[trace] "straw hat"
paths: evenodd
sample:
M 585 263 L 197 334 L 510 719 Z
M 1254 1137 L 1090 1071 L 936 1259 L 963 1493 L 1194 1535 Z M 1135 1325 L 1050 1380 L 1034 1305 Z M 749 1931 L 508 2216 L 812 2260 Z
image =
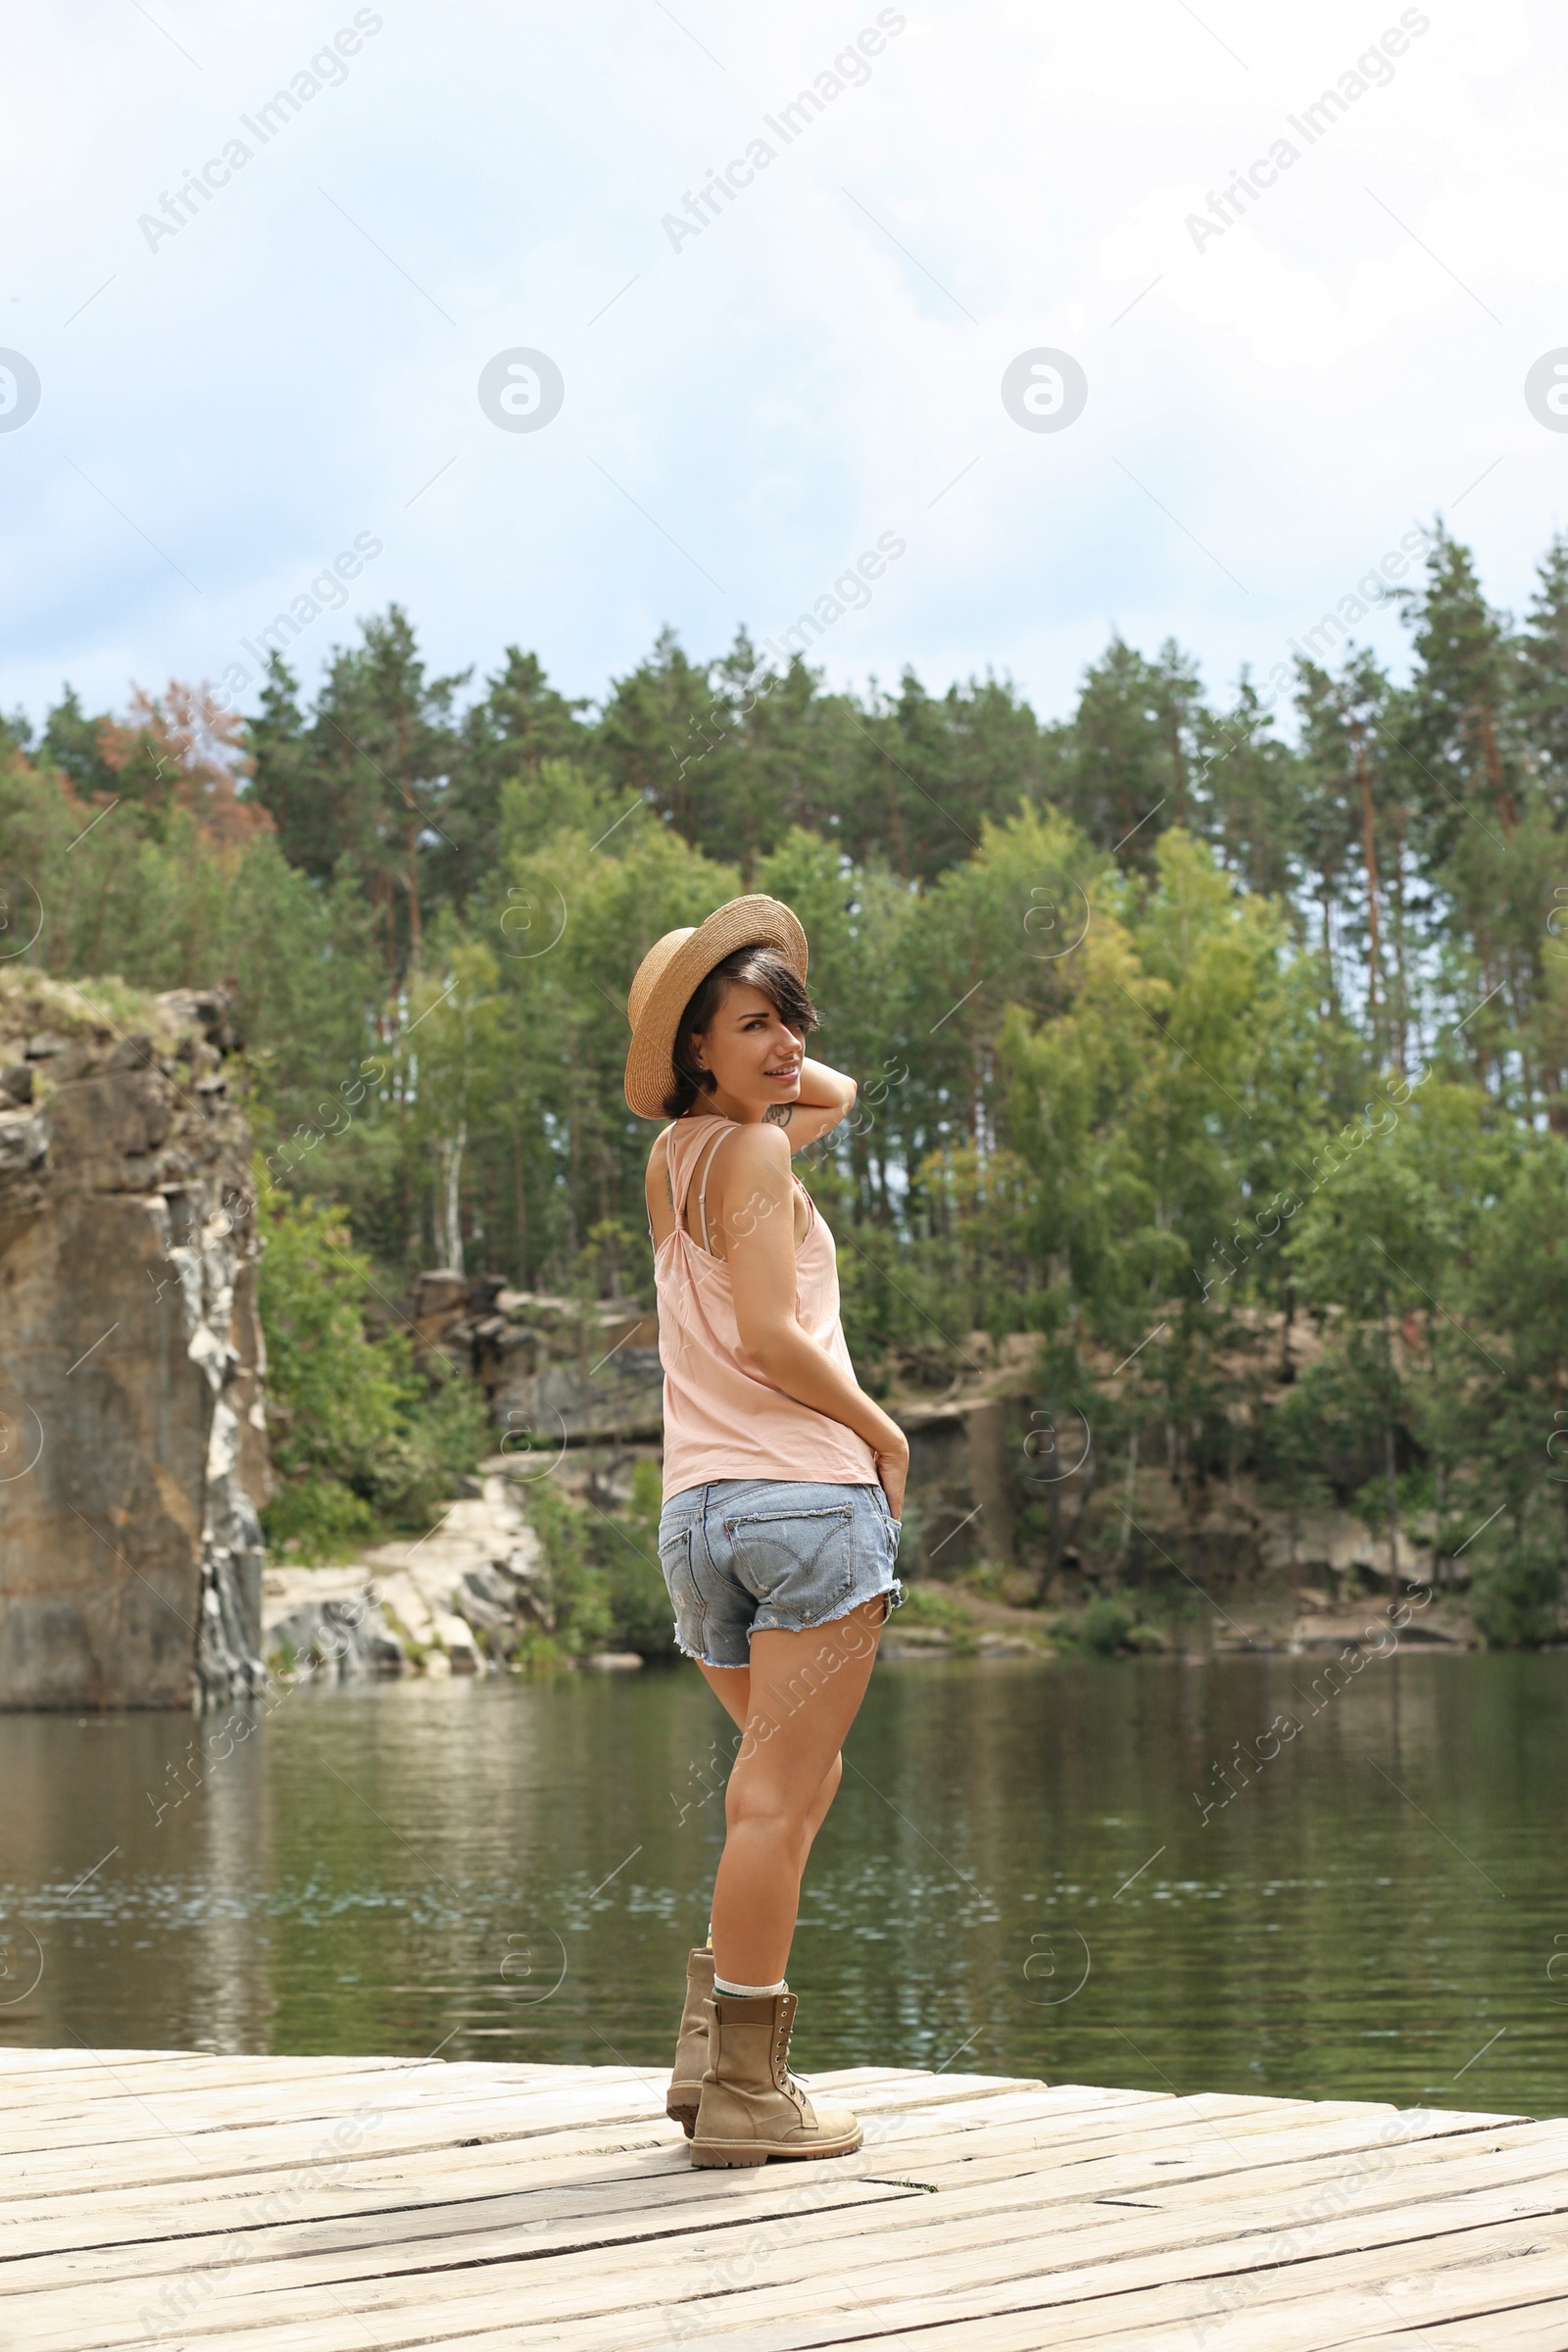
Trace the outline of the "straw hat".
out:
M 780 902 L 760 894 L 740 897 L 719 907 L 698 927 L 680 927 L 663 935 L 646 954 L 630 986 L 627 1008 L 633 1031 L 623 1085 L 628 1105 L 639 1118 L 663 1118 L 663 1100 L 674 1084 L 672 1052 L 681 1017 L 692 995 L 714 966 L 738 949 L 763 945 L 779 949 L 804 983 L 809 954 L 804 929 L 793 912 Z

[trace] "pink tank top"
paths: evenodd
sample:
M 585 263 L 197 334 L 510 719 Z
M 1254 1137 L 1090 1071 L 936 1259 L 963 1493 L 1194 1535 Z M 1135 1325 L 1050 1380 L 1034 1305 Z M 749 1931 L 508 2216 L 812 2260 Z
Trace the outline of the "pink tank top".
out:
M 683 1221 L 688 1190 L 701 1161 L 697 1224 L 707 1236 L 706 1192 L 711 1161 L 735 1123 L 714 1113 L 675 1121 L 666 1131 L 666 1157 L 678 1222 L 656 1251 L 664 1423 L 663 1492 L 666 1498 L 700 1485 L 734 1479 L 867 1485 L 877 1480 L 873 1449 L 848 1426 L 791 1397 L 769 1382 L 744 1349 L 737 1327 L 730 1268 L 692 1238 Z M 831 1235 L 811 1202 L 808 1230 L 797 1250 L 797 1320 L 809 1339 L 854 1378 L 841 1321 L 836 1254 Z

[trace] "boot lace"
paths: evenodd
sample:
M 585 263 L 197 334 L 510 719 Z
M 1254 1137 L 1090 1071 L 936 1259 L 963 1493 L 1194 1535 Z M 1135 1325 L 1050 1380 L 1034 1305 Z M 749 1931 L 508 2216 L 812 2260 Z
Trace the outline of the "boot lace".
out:
M 773 2049 L 773 2071 L 775 2086 L 794 2103 L 804 2123 L 806 2114 L 806 2094 L 804 2086 L 790 2072 L 788 2062 L 792 2021 L 781 2015 L 776 2031 Z

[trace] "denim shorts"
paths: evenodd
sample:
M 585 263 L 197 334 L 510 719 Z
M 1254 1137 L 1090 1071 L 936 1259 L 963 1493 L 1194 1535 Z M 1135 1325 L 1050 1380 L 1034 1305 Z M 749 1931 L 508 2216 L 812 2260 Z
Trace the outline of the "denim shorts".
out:
M 807 1631 L 844 1617 L 862 1602 L 887 1593 L 889 1610 L 905 1597 L 895 1570 L 900 1525 L 893 1519 L 881 1485 L 813 1484 L 779 1481 L 723 1481 L 682 1492 L 664 1503 L 660 1523 L 659 1557 L 674 1610 L 676 1641 L 683 1653 L 711 1667 L 746 1667 L 754 1631 Z

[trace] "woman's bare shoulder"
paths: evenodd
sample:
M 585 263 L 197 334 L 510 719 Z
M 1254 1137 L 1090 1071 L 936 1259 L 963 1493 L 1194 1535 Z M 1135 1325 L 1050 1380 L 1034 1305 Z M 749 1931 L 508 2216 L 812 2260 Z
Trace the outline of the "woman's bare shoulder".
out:
M 650 1150 L 645 1175 L 645 1199 L 656 1241 L 661 1241 L 673 1223 L 674 1202 L 672 1182 L 667 1153 L 667 1141 L 669 1130 L 665 1127 L 655 1138 Z
M 771 1122 L 734 1122 L 734 1135 L 721 1158 L 751 1170 L 777 1166 L 787 1168 L 790 1160 L 790 1142 L 780 1127 Z
M 736 1121 L 733 1133 L 714 1153 L 709 1191 L 722 1199 L 739 1188 L 764 1187 L 769 1193 L 786 1189 L 792 1180 L 790 1142 L 777 1125 Z

